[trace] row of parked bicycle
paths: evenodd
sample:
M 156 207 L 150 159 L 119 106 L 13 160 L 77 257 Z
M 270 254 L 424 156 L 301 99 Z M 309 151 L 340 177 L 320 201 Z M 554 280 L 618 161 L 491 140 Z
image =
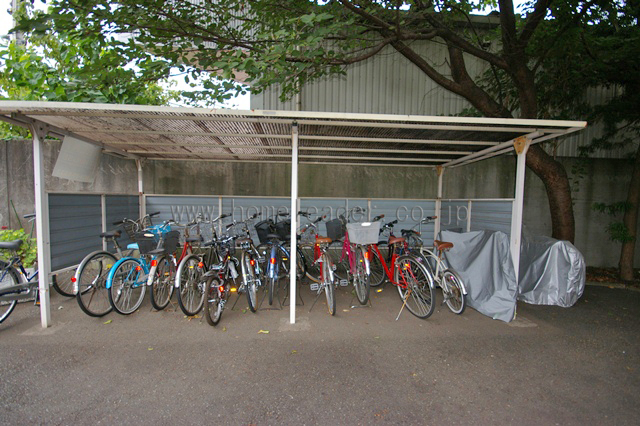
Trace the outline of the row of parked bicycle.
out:
M 180 307 L 186 316 L 194 316 L 203 311 L 208 324 L 217 325 L 231 295 L 245 294 L 250 311 L 257 312 L 260 299 L 272 305 L 279 297 L 281 286 L 285 297 L 288 292 L 290 265 L 290 221 L 284 213 L 255 223 L 258 213 L 243 221 L 221 225 L 221 221 L 230 216 L 224 214 L 210 221 L 200 217 L 182 225 L 170 220 L 158 225 L 151 224 L 158 211 L 137 220 L 125 219 L 113 224 L 120 228 L 100 235 L 114 250 L 102 250 L 91 253 L 82 260 L 73 278 L 73 292 L 82 310 L 90 316 L 101 317 L 112 311 L 127 315 L 136 311 L 142 303 L 149 287 L 152 306 L 159 311 L 167 307 L 175 293 Z M 354 213 L 363 213 L 364 209 L 357 207 L 348 211 L 346 215 L 326 222 L 327 236 L 321 236 L 317 227 L 324 217 L 311 218 L 308 213 L 298 212 L 308 222 L 297 231 L 296 258 L 296 275 L 299 283 L 308 277 L 311 291 L 316 294 L 313 306 L 321 295 L 325 295 L 329 314 L 336 315 L 336 286 L 353 285 L 355 296 L 363 306 L 369 302 L 370 288 L 382 285 L 386 280 L 397 288 L 402 304 L 397 319 L 405 307 L 417 317 L 428 318 L 434 311 L 436 300 L 435 288 L 441 287 L 446 305 L 456 314 L 464 312 L 466 290 L 458 274 L 446 265 L 443 253 L 452 247 L 451 243 L 436 241 L 432 249 L 423 246 L 419 230 L 413 229 L 402 230 L 402 237 L 393 236 L 393 227 L 398 221 L 383 223 L 384 216 L 378 216 L 370 222 L 349 222 Z M 3 284 L 5 277 L 19 276 L 10 270 L 20 266 L 18 261 L 0 265 L 0 302 L 17 295 Z M 129 241 L 125 249 L 119 243 L 124 231 Z M 430 222 L 436 217 L 426 217 L 419 225 Z M 15 250 L 15 244 L 4 247 L 0 245 L 0 249 Z M 16 283 L 16 292 L 26 290 Z M 9 315 L 0 313 L 0 322 Z

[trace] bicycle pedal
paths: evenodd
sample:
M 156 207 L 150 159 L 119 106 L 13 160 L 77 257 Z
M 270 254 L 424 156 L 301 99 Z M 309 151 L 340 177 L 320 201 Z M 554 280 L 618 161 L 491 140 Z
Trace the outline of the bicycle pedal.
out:
M 339 283 L 340 286 L 345 287 L 349 285 L 349 281 L 344 279 L 342 280 L 340 280 Z
M 311 283 L 313 284 L 310 284 L 310 290 L 313 291 L 317 291 L 319 288 L 319 284 L 315 283 Z

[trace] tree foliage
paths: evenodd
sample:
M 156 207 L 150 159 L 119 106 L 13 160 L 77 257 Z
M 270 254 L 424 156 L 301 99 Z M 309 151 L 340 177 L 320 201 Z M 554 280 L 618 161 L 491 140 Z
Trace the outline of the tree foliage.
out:
M 246 88 L 230 81 L 221 84 L 217 77 L 250 83 L 253 94 L 279 84 L 283 98 L 291 97 L 305 84 L 327 76 L 344 73 L 347 67 L 393 49 L 435 83 L 467 100 L 481 115 L 490 117 L 559 118 L 563 115 L 561 101 L 545 79 L 551 76 L 540 71 L 549 68 L 563 69 L 563 82 L 556 79 L 554 83 L 565 85 L 565 89 L 579 89 L 577 76 L 584 70 L 562 60 L 563 40 L 580 40 L 590 17 L 603 17 L 623 1 L 538 0 L 527 2 L 522 13 L 517 13 L 511 0 L 256 0 L 250 2 L 246 0 L 52 0 L 49 12 L 22 21 L 18 29 L 36 34 L 54 32 L 80 38 L 99 36 L 140 70 L 142 76 L 168 73 L 171 67 L 178 67 L 187 82 L 201 81 L 204 89 L 191 95 L 192 100 L 231 97 L 230 91 L 243 92 Z M 552 216 L 553 237 L 574 240 L 574 226 L 570 191 L 566 171 L 537 144 L 528 149 L 527 164 L 545 182 Z M 444 46 L 447 53 L 445 67 L 440 67 L 433 58 L 415 47 L 428 43 Z M 468 70 L 469 57 L 483 63 L 491 73 L 490 81 L 479 79 Z M 473 13 L 497 8 L 497 13 L 482 18 Z

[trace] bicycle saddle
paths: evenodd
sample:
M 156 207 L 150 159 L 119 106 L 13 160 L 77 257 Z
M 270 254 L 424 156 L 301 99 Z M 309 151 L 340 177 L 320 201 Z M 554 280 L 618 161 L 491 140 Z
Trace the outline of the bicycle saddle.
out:
M 402 243 L 406 240 L 404 237 L 390 237 L 389 240 L 389 244 Z
M 13 240 L 15 241 L 5 242 L 0 242 L 0 249 L 13 250 L 18 250 L 21 245 L 22 245 L 23 241 L 21 240 Z
M 110 231 L 102 233 L 100 235 L 101 238 L 119 238 L 121 235 L 121 231 L 119 230 L 113 230 L 115 231 Z
M 434 240 L 434 246 L 435 246 L 437 250 L 441 251 L 451 249 L 449 248 L 453 248 L 454 244 L 450 242 L 445 242 L 437 240 Z
M 333 241 L 331 238 L 327 237 L 317 237 L 315 241 L 317 245 L 318 244 L 329 244 Z

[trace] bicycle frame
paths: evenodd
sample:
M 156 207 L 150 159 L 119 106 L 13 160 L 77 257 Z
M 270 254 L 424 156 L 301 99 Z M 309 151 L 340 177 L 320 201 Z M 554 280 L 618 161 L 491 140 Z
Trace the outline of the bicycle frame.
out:
M 367 253 L 368 259 L 370 263 L 373 255 L 377 255 L 379 259 L 385 273 L 388 279 L 393 285 L 401 288 L 406 289 L 406 283 L 399 283 L 394 280 L 394 277 L 397 265 L 397 260 L 399 256 L 394 246 L 392 254 L 389 267 L 387 264 L 379 249 L 377 244 L 373 244 L 368 247 Z M 435 288 L 434 280 L 430 280 L 430 287 Z
M 421 257 L 425 259 L 426 266 L 431 270 L 433 277 L 435 283 L 436 281 L 441 288 L 447 284 L 443 284 L 442 275 L 444 271 L 448 269 L 446 264 L 442 257 L 443 253 L 441 252 L 435 253 L 435 247 L 433 250 L 423 247 L 419 250 Z M 463 282 L 460 282 L 464 296 L 468 294 L 465 286 Z M 431 264 L 433 262 L 435 266 Z
M 38 274 L 38 269 L 30 277 L 18 257 L 13 257 L 7 265 L 1 270 L 0 281 L 4 279 L 10 268 L 18 267 L 19 276 L 18 277 L 20 280 L 27 279 L 16 285 L 2 289 L 0 292 L 0 302 L 6 302 L 27 300 L 35 296 L 37 303 L 39 290 L 39 280 L 32 281 Z

